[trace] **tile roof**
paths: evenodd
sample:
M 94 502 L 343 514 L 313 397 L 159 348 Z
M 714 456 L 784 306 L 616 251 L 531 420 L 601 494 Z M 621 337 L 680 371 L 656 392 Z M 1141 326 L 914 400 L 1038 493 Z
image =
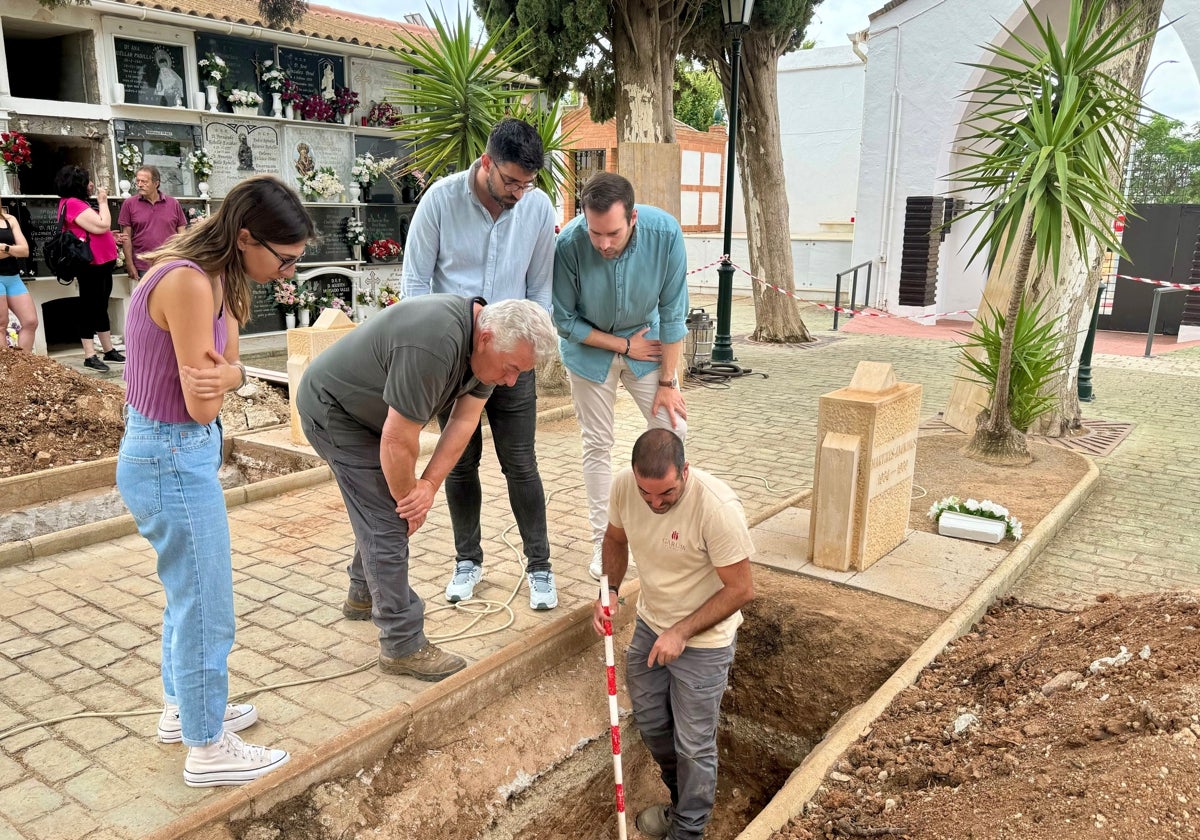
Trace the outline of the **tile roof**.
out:
M 869 14 L 868 19 L 873 22 L 877 17 L 881 16 L 903 4 L 907 0 L 892 0 L 876 11 Z
M 339 43 L 367 47 L 386 48 L 398 46 L 394 33 L 408 33 L 419 36 L 431 36 L 433 31 L 426 27 L 358 14 L 325 6 L 310 4 L 306 13 L 295 23 L 281 27 L 278 31 Z M 113 0 L 128 6 L 152 9 L 206 19 L 267 28 L 261 17 L 256 0 Z

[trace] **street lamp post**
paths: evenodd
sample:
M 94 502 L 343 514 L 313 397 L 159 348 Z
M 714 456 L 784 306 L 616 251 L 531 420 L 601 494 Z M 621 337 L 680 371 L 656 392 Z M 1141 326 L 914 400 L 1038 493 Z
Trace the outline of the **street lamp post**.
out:
M 730 259 L 733 209 L 732 202 L 735 173 L 739 108 L 738 102 L 742 35 L 749 27 L 754 0 L 721 0 L 724 28 L 731 37 L 731 77 L 725 197 L 723 256 L 718 271 L 717 323 L 711 358 L 715 362 L 732 362 L 731 323 L 732 291 L 734 267 Z

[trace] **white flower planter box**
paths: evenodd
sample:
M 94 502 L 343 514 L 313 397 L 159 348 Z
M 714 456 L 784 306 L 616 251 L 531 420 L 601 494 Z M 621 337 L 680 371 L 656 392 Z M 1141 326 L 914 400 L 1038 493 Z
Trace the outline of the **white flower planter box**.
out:
M 940 535 L 984 542 L 994 544 L 1000 542 L 1006 534 L 1006 523 L 1001 520 L 961 513 L 947 510 L 942 512 L 938 520 L 938 531 Z

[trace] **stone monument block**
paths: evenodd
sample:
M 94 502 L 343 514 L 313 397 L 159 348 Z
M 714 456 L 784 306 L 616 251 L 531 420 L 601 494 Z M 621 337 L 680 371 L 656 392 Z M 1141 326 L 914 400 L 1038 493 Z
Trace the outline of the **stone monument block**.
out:
M 861 438 L 830 431 L 821 444 L 819 455 L 821 478 L 819 499 L 814 492 L 814 513 L 809 522 L 815 521 L 812 562 L 819 567 L 845 571 L 849 569 L 851 557 L 850 540 L 855 509 Z
M 853 506 L 849 524 L 849 557 L 847 568 L 866 569 L 904 540 L 908 526 L 922 392 L 920 384 L 898 382 L 890 365 L 861 361 L 849 386 L 820 397 L 817 440 L 822 448 L 831 433 L 859 438 L 858 463 L 854 478 Z M 823 489 L 823 457 L 817 457 L 814 468 L 814 510 L 810 522 L 810 560 L 814 560 L 818 522 L 829 521 L 832 515 L 821 510 L 846 494 L 835 489 L 845 470 L 844 465 L 831 477 L 834 487 Z
M 290 397 L 296 392 L 301 378 L 312 359 L 349 333 L 356 325 L 340 310 L 324 309 L 313 326 L 287 330 L 287 368 L 290 410 L 290 434 L 292 442 L 301 445 L 309 443 L 302 432 L 295 400 Z

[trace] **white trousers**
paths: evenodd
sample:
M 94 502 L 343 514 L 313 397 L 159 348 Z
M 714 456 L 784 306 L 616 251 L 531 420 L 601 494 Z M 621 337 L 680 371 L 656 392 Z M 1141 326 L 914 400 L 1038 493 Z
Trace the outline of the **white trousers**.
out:
M 618 382 L 622 383 L 633 398 L 647 421 L 647 429 L 660 428 L 671 430 L 683 441 L 686 437 L 687 425 L 684 419 L 676 417 L 674 428 L 666 410 L 662 408 L 653 416 L 651 411 L 661 373 L 661 367 L 640 378 L 635 377 L 622 354 L 614 354 L 614 359 L 604 383 L 597 383 L 568 371 L 576 415 L 581 428 L 583 477 L 588 501 L 588 516 L 594 543 L 601 543 L 608 524 L 608 511 L 612 479 L 612 451 L 614 444 L 614 417 Z

